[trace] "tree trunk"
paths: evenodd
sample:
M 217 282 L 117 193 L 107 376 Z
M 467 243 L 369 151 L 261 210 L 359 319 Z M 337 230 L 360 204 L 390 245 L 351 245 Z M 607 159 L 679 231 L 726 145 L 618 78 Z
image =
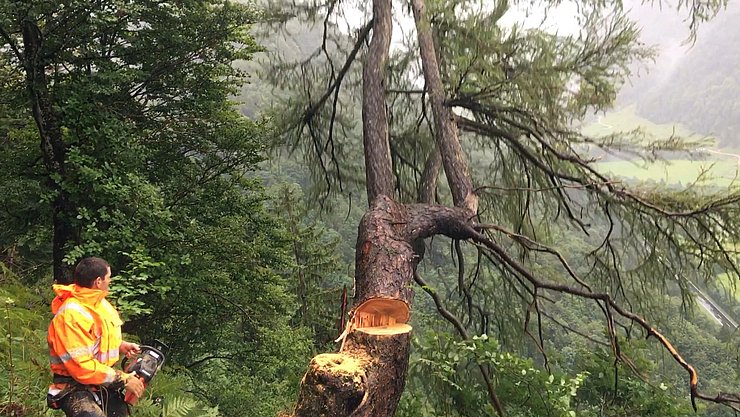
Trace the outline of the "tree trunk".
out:
M 446 95 L 440 74 L 439 66 L 429 22 L 425 15 L 425 5 L 424 0 L 412 0 L 412 5 L 416 26 L 423 71 L 425 80 L 429 93 L 432 110 L 434 116 L 435 136 L 455 205 L 460 207 L 464 206 L 470 209 L 473 213 L 477 212 L 478 199 L 474 192 L 467 164 L 467 159 L 462 149 L 457 132 L 457 127 L 452 111 L 445 105 Z
M 392 195 L 393 187 L 393 180 L 390 151 L 388 127 L 388 120 L 385 99 L 385 66 L 387 61 L 392 33 L 392 7 L 391 0 L 374 0 L 373 11 L 374 15 L 372 37 L 365 60 L 363 71 L 363 100 L 362 105 L 363 127 L 363 138 L 366 179 L 369 205 L 381 194 Z
M 74 237 L 70 221 L 73 211 L 68 192 L 61 186 L 60 181 L 65 178 L 65 162 L 67 150 L 63 140 L 59 121 L 49 96 L 49 87 L 42 55 L 43 37 L 35 22 L 25 19 L 21 24 L 24 48 L 23 57 L 23 62 L 26 75 L 26 87 L 30 101 L 32 113 L 39 133 L 41 152 L 48 177 L 48 187 L 55 193 L 52 202 L 52 254 L 53 276 L 54 282 L 66 284 L 71 282 L 71 273 L 63 261 L 66 246 Z
M 359 227 L 356 251 L 356 290 L 354 307 L 338 353 L 318 355 L 313 359 L 303 379 L 294 417 L 361 417 L 388 417 L 393 416 L 404 387 L 408 364 L 411 327 L 408 323 L 413 296 L 412 281 L 417 266 L 421 258 L 414 250 L 414 244 L 422 239 L 437 234 L 442 234 L 455 238 L 470 237 L 470 211 L 466 208 L 452 208 L 429 204 L 402 205 L 381 194 L 362 220 Z
M 413 293 L 411 283 L 419 258 L 414 252 L 406 226 L 408 222 L 408 210 L 382 194 L 363 218 L 359 227 L 356 251 L 356 290 L 353 308 L 350 312 L 350 320 L 338 353 L 319 355 L 313 359 L 303 380 L 295 412 L 295 417 L 340 416 L 393 417 L 405 384 L 405 376 L 408 365 L 411 326 L 407 325 Z
M 437 180 L 439 175 L 442 164 L 442 157 L 436 145 L 427 158 L 425 162 L 424 168 L 420 182 L 418 192 L 418 202 L 423 203 L 434 203 L 436 199 Z

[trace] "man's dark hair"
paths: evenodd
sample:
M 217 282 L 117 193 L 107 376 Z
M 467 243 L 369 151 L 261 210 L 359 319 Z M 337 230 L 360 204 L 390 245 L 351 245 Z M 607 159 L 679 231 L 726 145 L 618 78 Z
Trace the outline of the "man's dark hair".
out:
M 80 260 L 75 269 L 74 274 L 74 281 L 77 285 L 88 288 L 92 288 L 94 280 L 99 277 L 103 278 L 107 273 L 109 266 L 108 262 L 101 258 L 97 257 L 87 257 Z

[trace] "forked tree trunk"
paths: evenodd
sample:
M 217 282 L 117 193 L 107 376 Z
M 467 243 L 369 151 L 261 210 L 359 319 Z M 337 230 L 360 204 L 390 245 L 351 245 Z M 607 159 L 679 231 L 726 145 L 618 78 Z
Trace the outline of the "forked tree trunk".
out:
M 432 202 L 439 165 L 443 163 L 457 208 L 451 208 L 429 204 L 403 205 L 393 201 L 393 179 L 388 140 L 388 122 L 385 105 L 385 68 L 391 36 L 391 0 L 373 0 L 373 33 L 363 72 L 363 135 L 369 209 L 359 226 L 356 250 L 355 293 L 354 306 L 338 353 L 318 355 L 313 359 L 303 379 L 294 417 L 390 417 L 394 414 L 404 388 L 409 356 L 411 327 L 408 323 L 413 295 L 412 283 L 421 255 L 413 250 L 422 239 L 440 233 L 455 238 L 468 238 L 471 231 L 470 221 L 475 215 L 477 203 L 451 112 L 444 105 L 444 92 L 434 51 L 428 21 L 422 20 L 423 2 L 414 2 L 425 76 L 432 100 L 438 147 L 442 153 L 433 152 L 430 158 L 424 184 L 420 187 L 421 201 Z
M 381 194 L 363 218 L 359 226 L 356 253 L 356 296 L 344 339 L 338 353 L 320 354 L 313 359 L 303 379 L 294 417 L 388 417 L 393 416 L 404 387 L 408 363 L 411 326 L 407 325 L 413 295 L 412 282 L 415 270 L 421 258 L 413 249 L 414 243 L 431 235 L 442 234 L 457 239 L 469 236 L 471 212 L 466 208 L 451 208 L 430 204 L 402 205 Z

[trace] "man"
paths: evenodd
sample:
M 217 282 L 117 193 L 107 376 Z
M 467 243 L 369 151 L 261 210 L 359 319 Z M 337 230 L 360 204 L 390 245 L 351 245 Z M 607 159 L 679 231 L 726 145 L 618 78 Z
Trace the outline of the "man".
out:
M 52 286 L 57 296 L 52 303 L 53 318 L 48 329 L 48 341 L 51 369 L 54 375 L 53 383 L 50 387 L 47 398 L 50 408 L 64 410 L 66 417 L 129 417 L 128 405 L 123 401 L 122 388 L 138 397 L 144 392 L 144 385 L 137 377 L 112 368 L 121 354 L 130 358 L 141 352 L 138 344 L 122 341 L 121 330 L 122 322 L 116 310 L 105 298 L 108 293 L 111 277 L 110 265 L 101 258 L 89 257 L 81 260 L 74 270 L 74 284 Z

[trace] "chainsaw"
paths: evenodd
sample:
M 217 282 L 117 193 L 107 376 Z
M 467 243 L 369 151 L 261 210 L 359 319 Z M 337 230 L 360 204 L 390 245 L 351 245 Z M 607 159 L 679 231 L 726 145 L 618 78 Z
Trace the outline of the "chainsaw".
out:
M 168 346 L 156 339 L 151 345 L 140 345 L 141 351 L 130 363 L 126 357 L 121 365 L 125 373 L 132 373 L 143 382 L 144 388 L 148 385 L 155 375 L 162 367 L 166 359 L 164 352 L 168 351 Z M 138 402 L 139 398 L 131 392 L 127 392 L 123 400 L 130 405 L 134 405 Z

